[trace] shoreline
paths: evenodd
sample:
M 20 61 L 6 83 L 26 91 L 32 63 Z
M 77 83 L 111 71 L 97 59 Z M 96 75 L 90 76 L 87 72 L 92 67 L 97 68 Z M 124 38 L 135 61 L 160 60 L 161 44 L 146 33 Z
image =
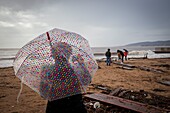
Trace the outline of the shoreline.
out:
M 139 56 L 137 57 L 128 57 L 128 60 L 132 60 L 145 59 L 170 59 L 170 57 L 154 58 L 147 58 L 143 56 L 144 57 Z M 9 66 L 9 68 L 13 67 L 13 64 L 11 63 L 6 66 L 2 66 L 4 65 L 0 64 L 0 69 L 8 68 Z M 97 62 L 102 62 L 103 60 L 103 63 L 106 59 L 104 55 L 103 57 L 97 58 L 96 59 Z M 111 59 L 113 61 L 117 61 L 117 56 L 112 56 Z M 13 58 L 9 58 L 9 59 L 7 57 L 8 60 L 4 59 L 6 60 L 4 61 L 6 61 L 10 60 L 9 61 L 13 60 Z M 0 59 L 0 61 L 1 61 L 1 60 Z M 12 62 L 13 62 L 14 61 L 12 61 Z

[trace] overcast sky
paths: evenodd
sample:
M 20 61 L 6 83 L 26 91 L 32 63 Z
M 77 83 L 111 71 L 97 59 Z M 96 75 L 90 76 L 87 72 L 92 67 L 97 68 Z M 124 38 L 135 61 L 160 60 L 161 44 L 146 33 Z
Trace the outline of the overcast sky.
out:
M 0 0 L 0 48 L 3 47 L 7 48 L 14 47 L 21 47 L 34 38 L 45 32 L 50 30 L 54 28 L 58 28 L 69 31 L 75 32 L 81 35 L 87 39 L 92 47 L 111 47 L 125 45 L 130 43 L 146 41 L 170 40 L 170 0 Z

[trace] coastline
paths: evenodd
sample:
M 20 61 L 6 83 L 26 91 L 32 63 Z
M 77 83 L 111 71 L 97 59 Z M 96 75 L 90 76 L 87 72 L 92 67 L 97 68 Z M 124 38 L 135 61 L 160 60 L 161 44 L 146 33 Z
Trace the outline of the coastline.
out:
M 135 59 L 135 58 L 137 59 L 144 58 L 145 55 L 148 54 L 148 58 L 170 58 L 170 53 L 163 53 L 155 54 L 154 51 L 155 46 L 145 46 L 147 47 L 143 46 L 120 46 L 118 47 L 110 47 L 112 55 L 113 60 L 114 59 L 117 59 L 117 54 L 116 50 L 118 49 L 123 50 L 121 49 L 125 48 L 129 51 L 128 58 L 131 59 Z M 19 50 L 19 48 L 0 48 L 0 67 L 8 67 L 12 66 L 13 61 L 15 58 L 15 56 Z M 105 58 L 105 53 L 108 48 L 109 47 L 94 47 L 92 48 L 93 54 L 96 60 L 100 60 Z

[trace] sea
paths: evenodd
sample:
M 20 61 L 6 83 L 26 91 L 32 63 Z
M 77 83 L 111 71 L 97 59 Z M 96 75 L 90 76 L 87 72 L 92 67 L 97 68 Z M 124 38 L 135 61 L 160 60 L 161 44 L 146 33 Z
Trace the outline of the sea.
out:
M 159 54 L 154 52 L 156 47 L 159 47 L 157 46 L 118 46 L 116 47 L 92 47 L 92 50 L 94 54 L 96 60 L 97 59 L 101 59 L 105 58 L 104 54 L 107 50 L 109 48 L 113 54 L 112 55 L 113 58 L 117 58 L 117 56 L 116 52 L 118 49 L 123 51 L 123 49 L 127 49 L 129 51 L 128 58 L 137 58 L 144 57 L 147 53 L 147 57 L 151 59 L 152 58 L 170 58 L 170 53 L 163 53 Z M 0 48 L 0 68 L 8 67 L 12 67 L 13 66 L 13 62 L 15 58 L 15 56 L 19 50 L 19 48 Z M 163 46 L 158 46 L 163 48 L 165 47 Z M 170 46 L 168 47 L 169 49 L 170 47 Z M 166 47 L 167 49 L 167 46 Z

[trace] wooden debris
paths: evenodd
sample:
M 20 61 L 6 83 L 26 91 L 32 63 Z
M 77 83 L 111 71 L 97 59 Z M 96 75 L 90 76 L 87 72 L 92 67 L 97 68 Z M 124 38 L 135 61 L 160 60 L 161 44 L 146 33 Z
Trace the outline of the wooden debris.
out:
M 100 94 L 101 93 L 102 93 L 112 96 L 118 96 L 118 97 L 130 100 L 135 101 L 142 103 L 147 104 L 158 107 L 164 109 L 170 109 L 170 98 L 166 97 L 165 97 L 158 95 L 148 92 L 144 91 L 145 90 L 136 91 L 125 89 L 124 89 L 121 87 L 120 87 L 113 89 L 107 86 L 100 85 L 94 84 L 93 83 L 93 87 L 91 84 L 91 87 L 101 90 Z M 164 90 L 166 91 L 159 89 L 153 89 L 154 93 L 155 91 L 160 92 L 167 92 L 170 90 Z M 109 105 L 106 102 L 105 104 L 104 102 L 105 106 L 104 108 Z M 90 94 L 91 94 L 95 92 L 90 92 Z M 112 106 L 111 109 L 110 109 L 112 112 Z M 89 99 L 87 100 L 91 100 L 93 99 Z M 97 87 L 98 86 L 100 87 Z M 113 105 L 110 105 L 111 106 Z
M 110 92 L 111 90 L 107 87 L 101 85 L 91 84 L 94 88 L 106 91 Z
M 136 66 L 128 64 L 118 63 L 120 62 L 114 62 L 114 64 L 120 65 L 126 67 L 132 68 L 136 68 Z
M 154 72 L 159 73 L 163 73 L 165 71 L 154 69 L 155 68 L 151 68 L 139 66 L 137 67 L 142 70 Z
M 154 89 L 153 90 L 153 91 L 158 92 L 163 92 L 167 91 L 167 90 L 156 88 Z
M 118 106 L 124 108 L 128 109 L 142 113 L 161 113 L 168 112 L 168 110 L 162 109 L 159 108 L 154 106 L 148 105 L 134 101 L 130 100 L 117 97 L 104 94 L 96 93 L 94 94 L 90 94 L 84 95 L 84 97 L 96 100 L 102 102 L 109 104 Z
M 155 66 L 164 67 L 170 68 L 170 65 L 168 64 L 159 64 L 155 65 L 151 65 L 151 66 Z
M 136 66 L 128 64 L 123 64 L 118 62 L 114 62 L 114 64 L 120 65 L 123 67 L 118 67 L 123 69 L 132 70 L 134 68 L 139 68 L 140 70 L 149 71 L 157 73 L 162 73 L 165 71 L 158 69 L 150 68 L 148 67 Z
M 116 88 L 116 89 L 111 91 L 109 95 L 115 96 L 113 95 L 118 95 L 118 93 L 123 89 L 119 87 L 120 88 Z
M 130 92 L 127 90 L 125 90 L 118 94 L 119 97 L 123 96 L 125 93 Z
M 96 88 L 103 90 L 107 90 L 107 88 L 105 87 L 97 86 Z
M 133 70 L 134 68 L 127 67 L 121 66 L 120 66 L 117 68 L 128 70 Z
M 170 86 L 170 81 L 158 81 L 158 83 L 165 85 Z

